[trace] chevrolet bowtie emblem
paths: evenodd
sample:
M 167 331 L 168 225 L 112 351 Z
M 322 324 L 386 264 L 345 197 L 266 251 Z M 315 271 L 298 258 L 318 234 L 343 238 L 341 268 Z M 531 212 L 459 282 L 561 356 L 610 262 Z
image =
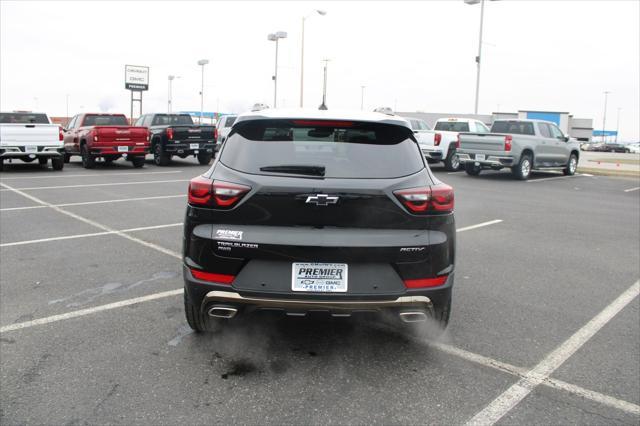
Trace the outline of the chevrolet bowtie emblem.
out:
M 308 196 L 306 200 L 306 204 L 315 204 L 319 206 L 327 206 L 331 204 L 336 204 L 340 198 L 337 196 L 330 196 L 326 194 L 318 194 L 316 195 Z

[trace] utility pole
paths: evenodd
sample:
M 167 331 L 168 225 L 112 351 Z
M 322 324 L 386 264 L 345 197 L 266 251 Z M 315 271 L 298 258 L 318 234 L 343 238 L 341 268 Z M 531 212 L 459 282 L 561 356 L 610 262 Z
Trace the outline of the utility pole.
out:
M 304 107 L 303 106 L 304 78 L 304 55 L 305 33 L 305 21 L 316 13 L 323 17 L 327 12 L 323 10 L 318 10 L 316 9 L 308 15 L 302 17 L 301 45 L 301 49 L 300 82 L 300 108 Z
M 322 103 L 319 108 L 321 110 L 327 110 L 326 100 L 327 82 L 327 71 L 329 59 L 325 59 L 323 60 L 324 64 L 324 77 L 323 90 L 323 94 Z
M 605 94 L 604 100 L 604 104 L 603 121 L 603 125 L 602 129 L 603 135 L 602 133 L 603 142 L 606 143 L 606 138 L 605 134 L 606 128 L 606 120 L 607 102 L 607 98 L 609 93 L 612 93 L 609 91 L 604 91 L 604 96 Z
M 276 49 L 275 50 L 275 69 L 273 77 L 274 85 L 274 97 L 273 108 L 277 108 L 277 84 L 278 76 L 277 78 L 278 70 L 278 43 L 279 39 L 283 39 L 287 37 L 287 32 L 279 31 L 274 33 L 268 34 L 268 41 L 274 41 Z
M 483 24 L 484 8 L 484 4 L 485 0 L 481 0 L 481 7 L 480 22 L 479 37 L 478 54 L 476 58 L 477 66 L 476 91 L 475 97 L 475 101 L 474 114 L 478 115 L 479 95 L 480 82 L 481 64 L 482 41 L 483 31 Z
M 361 110 L 363 110 L 364 102 L 364 90 L 366 86 L 362 85 L 361 88 Z
M 620 112 L 622 108 L 618 107 L 620 108 L 617 108 L 617 113 L 616 128 L 615 143 L 619 143 L 618 142 L 619 126 Z
M 200 118 L 200 123 L 198 124 L 202 125 L 203 121 L 203 113 L 204 81 L 204 66 L 209 63 L 209 59 L 201 59 L 196 63 L 202 67 L 201 76 L 201 88 L 200 95 L 201 99 Z

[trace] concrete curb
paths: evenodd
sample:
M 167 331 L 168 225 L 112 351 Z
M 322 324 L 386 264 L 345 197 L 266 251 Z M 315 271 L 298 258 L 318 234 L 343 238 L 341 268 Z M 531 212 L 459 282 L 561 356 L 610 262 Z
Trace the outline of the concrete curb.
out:
M 580 167 L 576 168 L 578 173 L 583 173 L 604 176 L 610 176 L 629 177 L 634 178 L 632 177 L 640 178 L 640 171 L 628 170 L 618 170 L 603 168 L 598 168 Z

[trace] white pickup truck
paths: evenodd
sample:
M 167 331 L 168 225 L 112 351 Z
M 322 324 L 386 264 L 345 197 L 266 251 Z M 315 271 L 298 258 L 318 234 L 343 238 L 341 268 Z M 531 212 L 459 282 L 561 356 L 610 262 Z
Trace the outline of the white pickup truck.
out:
M 410 123 L 413 129 L 422 152 L 428 162 L 432 163 L 443 162 L 447 171 L 454 171 L 458 170 L 460 163 L 456 152 L 458 136 L 459 132 L 488 133 L 489 129 L 480 121 L 474 119 L 458 118 L 446 118 L 438 119 L 432 131 L 425 122 L 421 120 L 413 118 L 406 118 Z
M 64 166 L 64 156 L 63 133 L 62 128 L 52 123 L 46 114 L 29 112 L 0 112 L 0 170 L 2 170 L 6 159 L 12 162 L 16 158 L 28 163 L 37 159 L 41 165 L 46 165 L 50 158 L 53 170 L 62 170 Z

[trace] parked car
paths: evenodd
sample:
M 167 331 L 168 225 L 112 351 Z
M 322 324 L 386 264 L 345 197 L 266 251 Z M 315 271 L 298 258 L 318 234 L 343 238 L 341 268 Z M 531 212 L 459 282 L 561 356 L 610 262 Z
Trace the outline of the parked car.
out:
M 464 165 L 467 174 L 476 176 L 484 169 L 499 170 L 506 167 L 511 168 L 514 177 L 523 180 L 528 179 L 532 170 L 537 169 L 558 169 L 563 171 L 565 175 L 573 175 L 576 171 L 579 158 L 579 144 L 561 131 L 554 123 L 540 120 L 496 120 L 492 125 L 490 133 L 460 133 L 459 137 L 460 145 L 458 152 L 460 160 Z
M 228 115 L 220 117 L 216 125 L 217 131 L 217 137 L 216 152 L 218 151 L 220 146 L 227 138 L 233 124 L 237 118 L 237 115 Z
M 28 163 L 37 159 L 40 164 L 46 166 L 50 158 L 53 170 L 62 170 L 64 166 L 63 130 L 56 124 L 52 124 L 48 116 L 44 113 L 22 112 L 1 112 L 0 117 L 0 170 L 2 170 L 5 160 L 19 159 Z
M 602 143 L 604 144 L 600 144 L 597 150 L 603 152 L 604 152 L 627 153 L 631 151 L 629 149 L 626 145 L 622 144 L 612 143 Z
M 195 125 L 190 114 L 146 114 L 137 119 L 135 125 L 149 128 L 151 141 L 151 151 L 154 157 L 155 164 L 159 166 L 167 166 L 174 155 L 184 159 L 192 155 L 197 157 L 199 163 L 203 165 L 209 164 L 214 154 L 214 148 L 216 136 L 216 128 L 208 125 Z
M 459 132 L 469 132 L 486 133 L 490 130 L 480 121 L 472 119 L 458 118 L 443 118 L 437 120 L 434 129 L 430 129 L 424 121 L 420 120 L 422 127 L 426 126 L 426 129 L 421 128 L 419 137 L 417 137 L 421 150 L 428 162 L 432 163 L 443 162 L 447 171 L 455 171 L 459 169 L 460 163 L 456 154 L 457 138 Z M 416 119 L 410 118 L 406 118 L 411 122 Z
M 455 248 L 454 197 L 452 188 L 439 181 L 430 171 L 421 155 L 409 124 L 400 117 L 377 113 L 338 114 L 331 111 L 293 111 L 264 110 L 240 114 L 212 169 L 190 181 L 184 227 L 183 252 L 185 288 L 184 304 L 188 325 L 197 332 L 220 326 L 242 313 L 263 309 L 278 310 L 289 315 L 303 316 L 310 312 L 322 311 L 331 316 L 348 316 L 364 311 L 388 311 L 404 322 L 422 322 L 430 318 L 443 329 L 448 323 L 451 310 L 451 291 L 454 281 Z
M 67 125 L 64 134 L 65 162 L 69 162 L 71 157 L 75 155 L 81 156 L 83 167 L 89 169 L 95 167 L 96 159 L 102 157 L 107 164 L 124 156 L 134 167 L 139 168 L 144 166 L 145 156 L 149 151 L 149 131 L 143 127 L 130 126 L 125 114 L 85 113 L 74 116 Z
M 632 144 L 628 144 L 627 147 L 630 153 L 640 153 L 640 143 L 630 143 Z

